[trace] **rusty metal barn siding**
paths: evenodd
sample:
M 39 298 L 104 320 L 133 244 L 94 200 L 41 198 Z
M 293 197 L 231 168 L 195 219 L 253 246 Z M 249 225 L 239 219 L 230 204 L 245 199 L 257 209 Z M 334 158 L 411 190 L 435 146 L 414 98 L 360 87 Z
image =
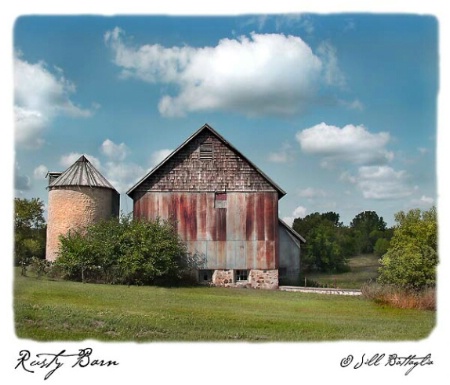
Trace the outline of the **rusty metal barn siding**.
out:
M 189 251 L 201 255 L 206 261 L 205 269 L 273 269 L 278 268 L 278 195 L 276 191 L 270 192 L 227 192 L 226 196 L 227 202 L 227 208 L 215 208 L 215 192 L 178 192 L 147 192 L 134 202 L 134 218 L 156 219 L 157 217 L 176 221 L 177 230 L 182 239 L 186 241 Z

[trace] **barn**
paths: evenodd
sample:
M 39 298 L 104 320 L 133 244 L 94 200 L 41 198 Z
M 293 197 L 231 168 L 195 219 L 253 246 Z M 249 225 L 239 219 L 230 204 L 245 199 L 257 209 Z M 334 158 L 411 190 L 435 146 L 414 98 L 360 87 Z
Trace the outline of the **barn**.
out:
M 298 280 L 300 265 L 300 246 L 305 240 L 278 218 L 278 202 L 286 193 L 273 181 L 239 151 L 209 125 L 205 124 L 153 169 L 126 192 L 133 201 L 133 217 L 152 220 L 159 218 L 173 221 L 180 236 L 186 243 L 190 253 L 199 257 L 202 263 L 198 271 L 198 281 L 221 286 L 235 286 L 244 285 L 248 287 L 270 289 L 277 288 L 281 280 L 295 285 Z

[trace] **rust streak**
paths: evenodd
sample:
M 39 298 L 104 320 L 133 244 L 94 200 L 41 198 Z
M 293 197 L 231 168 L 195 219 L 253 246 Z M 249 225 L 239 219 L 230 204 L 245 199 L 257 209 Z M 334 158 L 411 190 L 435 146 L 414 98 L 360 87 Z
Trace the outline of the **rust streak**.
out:
M 264 240 L 265 238 L 265 231 L 264 204 L 264 195 L 263 193 L 259 193 L 258 195 L 257 193 L 257 200 L 255 216 L 257 231 L 257 240 Z
M 247 198 L 246 213 L 246 239 L 249 240 L 253 240 L 254 238 L 254 196 L 253 194 L 249 194 Z

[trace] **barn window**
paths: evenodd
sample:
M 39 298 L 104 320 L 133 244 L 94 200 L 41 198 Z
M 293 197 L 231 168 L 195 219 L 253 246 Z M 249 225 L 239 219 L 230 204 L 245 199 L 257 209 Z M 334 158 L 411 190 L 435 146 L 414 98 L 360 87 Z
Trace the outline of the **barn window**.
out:
M 217 208 L 227 208 L 227 194 L 225 193 L 215 193 L 215 202 L 214 207 Z
M 236 270 L 235 273 L 235 280 L 236 282 L 241 281 L 247 281 L 248 279 L 248 270 Z
M 213 148 L 212 144 L 207 144 L 205 143 L 200 145 L 200 159 L 212 159 L 213 157 Z
M 199 270 L 199 282 L 201 283 L 212 282 L 212 278 L 214 270 Z

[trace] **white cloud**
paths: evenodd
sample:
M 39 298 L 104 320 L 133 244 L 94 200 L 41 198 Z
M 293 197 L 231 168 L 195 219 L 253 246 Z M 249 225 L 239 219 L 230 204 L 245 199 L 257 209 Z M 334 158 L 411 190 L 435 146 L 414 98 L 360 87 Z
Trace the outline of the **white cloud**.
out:
M 342 128 L 321 123 L 310 128 L 304 129 L 296 134 L 296 138 L 304 152 L 310 154 L 318 155 L 322 157 L 322 166 L 327 167 L 338 162 L 348 162 L 356 164 L 376 164 L 385 163 L 393 159 L 393 153 L 386 150 L 386 146 L 390 139 L 389 133 L 385 132 L 375 133 L 371 133 L 363 126 L 346 125 Z
M 341 180 L 346 180 L 355 184 L 362 192 L 364 198 L 369 199 L 381 200 L 390 199 L 400 199 L 412 195 L 413 189 L 407 183 L 408 177 L 405 171 L 396 171 L 392 168 L 388 166 L 363 166 L 358 168 L 358 173 L 355 177 L 348 174 L 344 174 L 341 176 Z
M 48 127 L 56 116 L 63 115 L 75 117 L 87 117 L 91 115 L 90 111 L 76 106 L 69 97 L 76 91 L 75 84 L 66 79 L 61 69 L 55 68 L 54 73 L 50 72 L 45 63 L 41 61 L 33 64 L 22 59 L 19 54 L 15 54 L 14 61 L 14 87 L 15 107 L 14 105 L 16 136 L 15 134 L 16 143 L 25 147 L 39 147 L 43 142 L 41 136 L 46 128 Z
M 40 165 L 34 169 L 33 175 L 35 179 L 45 179 L 46 175 L 47 175 L 48 169 L 45 165 Z
M 411 204 L 418 206 L 426 206 L 426 207 L 430 206 L 434 204 L 434 199 L 431 197 L 427 197 L 429 196 L 422 195 L 421 198 L 417 199 L 413 199 L 411 200 Z
M 18 163 L 15 163 L 14 182 L 14 187 L 17 192 L 22 193 L 23 191 L 27 191 L 31 189 L 31 181 L 29 177 L 20 173 L 20 167 Z
M 340 105 L 351 110 L 356 110 L 363 111 L 365 107 L 364 108 L 364 104 L 358 99 L 356 99 L 352 101 L 343 100 L 339 100 L 339 105 Z
M 268 158 L 269 162 L 280 163 L 286 163 L 290 162 L 294 160 L 294 152 L 291 145 L 288 143 L 284 143 L 279 151 L 275 152 L 270 152 Z
M 124 160 L 130 150 L 128 148 L 124 143 L 116 144 L 112 141 L 110 139 L 106 139 L 102 144 L 100 148 L 100 150 L 104 155 L 113 160 L 117 160 L 120 161 Z
M 294 209 L 291 215 L 292 216 L 287 216 L 282 218 L 284 222 L 285 222 L 290 226 L 292 226 L 293 222 L 296 218 L 303 218 L 306 216 L 307 210 L 306 208 L 302 206 L 298 206 L 298 207 Z
M 114 55 L 114 63 L 122 68 L 121 77 L 133 77 L 151 83 L 163 83 L 175 85 L 179 91 L 176 95 L 164 95 L 159 102 L 159 112 L 165 116 L 183 116 L 188 112 L 218 110 L 240 112 L 249 116 L 268 115 L 290 115 L 298 113 L 317 101 L 316 91 L 320 87 L 340 83 L 342 79 L 337 67 L 335 52 L 330 45 L 324 45 L 320 50 L 320 55 L 314 54 L 311 48 L 299 37 L 280 34 L 260 34 L 252 33 L 249 37 L 243 36 L 236 39 L 221 39 L 215 47 L 196 48 L 188 46 L 167 48 L 157 44 L 133 47 L 124 40 L 125 32 L 118 28 L 105 33 L 105 42 L 111 49 Z
M 313 198 L 324 197 L 327 195 L 325 191 L 320 189 L 316 189 L 311 187 L 308 187 L 308 188 L 301 190 L 298 192 L 298 196 L 304 198 L 312 199 Z
M 331 85 L 336 85 L 341 86 L 345 85 L 345 80 L 343 75 L 339 69 L 337 61 L 336 49 L 328 42 L 324 42 L 319 45 L 317 52 L 322 59 L 322 63 L 324 64 L 324 73 L 326 82 Z
M 141 178 L 149 171 L 134 163 L 129 162 L 125 163 L 107 162 L 104 171 L 101 171 L 108 180 L 115 188 L 119 193 L 124 193 L 130 188 Z
M 150 159 L 150 164 L 151 168 L 155 167 L 157 165 L 161 162 L 169 155 L 174 151 L 171 149 L 160 149 L 162 150 L 158 150 L 152 153 Z

